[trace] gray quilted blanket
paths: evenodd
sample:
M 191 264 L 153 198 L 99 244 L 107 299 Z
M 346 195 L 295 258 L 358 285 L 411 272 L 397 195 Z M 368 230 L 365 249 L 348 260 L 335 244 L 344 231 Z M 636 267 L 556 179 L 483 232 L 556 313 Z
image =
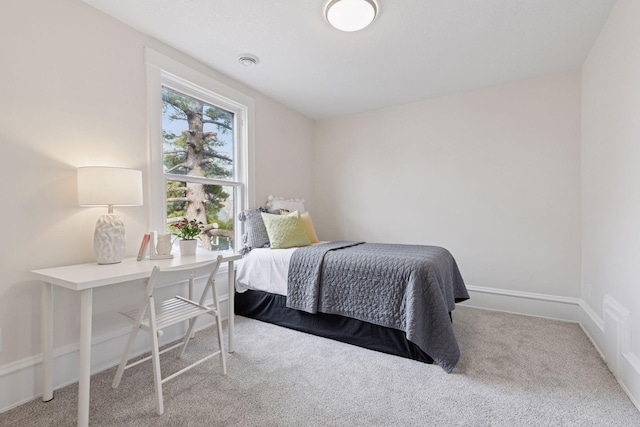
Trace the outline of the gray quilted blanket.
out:
M 453 330 L 449 314 L 455 307 L 455 303 L 469 298 L 465 285 L 453 256 L 445 248 L 431 246 L 378 244 L 359 242 L 330 242 L 298 249 L 293 253 L 288 274 L 287 307 L 312 313 L 320 312 L 345 316 L 375 324 L 404 331 L 408 340 L 413 342 L 436 361 L 446 372 L 451 372 L 459 360 L 460 352 Z

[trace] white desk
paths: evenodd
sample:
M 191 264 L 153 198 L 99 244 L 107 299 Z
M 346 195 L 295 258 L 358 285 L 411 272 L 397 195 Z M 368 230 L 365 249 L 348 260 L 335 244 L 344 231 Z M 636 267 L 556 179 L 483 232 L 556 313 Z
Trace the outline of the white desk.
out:
M 89 426 L 89 415 L 92 321 L 92 289 L 130 281 L 148 278 L 154 266 L 165 267 L 196 265 L 214 259 L 219 253 L 200 253 L 193 256 L 176 256 L 172 259 L 138 261 L 134 258 L 126 259 L 120 263 L 107 265 L 99 265 L 95 263 L 84 264 L 37 270 L 31 271 L 43 282 L 42 305 L 42 319 L 43 385 L 43 402 L 53 399 L 52 366 L 53 340 L 53 285 L 81 292 L 80 325 L 79 369 L 78 426 Z M 233 253 L 223 253 L 223 262 L 228 262 L 229 315 L 228 326 L 228 351 L 233 353 L 234 311 L 234 294 L 235 288 L 234 261 L 241 259 L 241 255 Z

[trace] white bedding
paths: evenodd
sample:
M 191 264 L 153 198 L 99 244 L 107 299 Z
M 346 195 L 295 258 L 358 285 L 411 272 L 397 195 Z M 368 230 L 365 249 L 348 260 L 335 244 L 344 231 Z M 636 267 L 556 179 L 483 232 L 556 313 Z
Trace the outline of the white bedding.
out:
M 236 273 L 236 289 L 239 293 L 251 289 L 287 296 L 287 286 L 288 270 L 291 257 L 296 248 L 282 249 L 258 248 L 252 250 L 239 261 Z
M 236 290 L 241 293 L 251 289 L 287 296 L 288 271 L 291 257 L 296 248 L 282 249 L 257 248 L 252 250 L 243 257 L 243 259 L 237 262 L 236 279 Z M 325 243 L 325 242 L 314 243 L 314 244 Z

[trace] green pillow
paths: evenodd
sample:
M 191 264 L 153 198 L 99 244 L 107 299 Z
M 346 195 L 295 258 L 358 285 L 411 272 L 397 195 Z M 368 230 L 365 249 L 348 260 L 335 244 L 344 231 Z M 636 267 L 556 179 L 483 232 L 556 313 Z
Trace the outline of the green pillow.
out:
M 262 217 L 264 222 L 272 249 L 281 249 L 294 247 L 309 246 L 311 243 L 308 237 L 298 211 L 285 215 L 277 215 L 262 212 Z

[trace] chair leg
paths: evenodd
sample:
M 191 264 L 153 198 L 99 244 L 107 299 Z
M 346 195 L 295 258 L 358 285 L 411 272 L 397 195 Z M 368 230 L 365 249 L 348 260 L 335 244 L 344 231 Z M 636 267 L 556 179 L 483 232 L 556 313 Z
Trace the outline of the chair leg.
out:
M 223 375 L 227 374 L 226 360 L 224 347 L 223 340 L 223 336 L 221 320 L 220 309 L 217 294 L 216 286 L 215 281 L 211 283 L 211 288 L 213 297 L 213 301 L 215 309 L 215 317 L 217 329 L 218 341 L 219 348 L 222 367 Z
M 144 310 L 141 310 L 138 315 L 134 324 L 126 345 L 125 350 L 122 357 L 112 384 L 112 388 L 116 388 L 118 387 L 124 372 L 126 365 L 128 361 L 128 356 L 134 341 L 140 328 L 141 320 L 144 314 Z
M 223 375 L 227 374 L 226 360 L 224 347 L 223 340 L 221 320 L 220 312 L 217 310 L 216 317 L 217 331 L 221 362 L 222 365 Z
M 177 357 L 182 358 L 189 342 L 192 337 L 193 331 L 195 324 L 195 319 L 190 319 L 189 321 L 189 325 L 188 330 L 184 338 L 184 342 L 182 347 Z
M 154 386 L 156 397 L 157 414 L 161 416 L 164 412 L 163 402 L 162 381 L 159 356 L 158 332 L 155 326 L 156 323 L 155 318 L 155 310 L 152 298 L 150 306 L 150 315 L 152 320 L 150 321 L 152 346 L 152 360 L 154 380 Z
M 189 320 L 189 325 L 187 333 L 185 336 L 185 340 L 180 352 L 177 358 L 182 358 L 187 347 L 190 339 L 194 338 L 193 330 L 196 322 L 196 318 L 194 318 Z M 215 288 L 210 279 L 206 284 L 200 299 L 199 304 L 204 305 L 209 288 L 213 288 L 213 292 L 215 292 Z M 193 283 L 192 278 L 189 283 L 189 299 L 192 299 L 193 295 Z M 214 299 L 215 302 L 215 296 Z

